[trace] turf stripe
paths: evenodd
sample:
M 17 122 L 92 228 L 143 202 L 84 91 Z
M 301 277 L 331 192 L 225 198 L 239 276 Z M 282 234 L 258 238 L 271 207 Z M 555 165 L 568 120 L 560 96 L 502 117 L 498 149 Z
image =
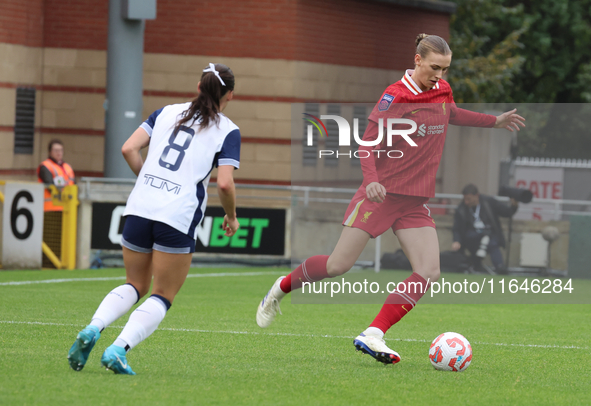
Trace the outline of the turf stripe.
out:
M 357 337 L 353 336 L 346 336 L 324 335 L 315 334 L 277 333 L 254 332 L 242 331 L 221 331 L 194 329 L 172 328 L 159 328 L 158 330 L 164 331 L 179 332 L 204 333 L 221 334 L 276 336 L 298 337 L 309 338 L 325 338 L 348 339 L 353 339 Z M 480 345 L 505 346 L 512 347 L 534 348 L 557 349 L 589 350 L 591 347 L 566 346 L 554 345 L 532 344 L 493 343 L 481 342 L 474 342 L 471 344 Z M 17 324 L 34 325 L 51 326 L 74 327 L 80 328 L 87 326 L 80 324 L 68 324 L 45 322 L 8 321 L 0 320 L 0 324 Z M 414 342 L 426 343 L 431 341 L 419 339 L 412 339 L 390 338 L 385 341 Z M 109 328 L 123 329 L 123 326 L 109 326 Z
M 116 277 L 106 277 L 84 278 L 56 279 L 29 281 L 22 281 L 4 282 L 0 283 L 0 286 L 14 286 L 19 285 L 42 284 L 56 283 L 79 282 L 98 281 L 121 280 L 125 280 L 126 276 L 120 276 Z M 235 272 L 217 273 L 195 274 L 189 274 L 186 278 L 211 277 L 225 277 L 248 276 L 274 275 L 277 274 L 285 274 L 287 271 L 275 271 L 273 272 Z

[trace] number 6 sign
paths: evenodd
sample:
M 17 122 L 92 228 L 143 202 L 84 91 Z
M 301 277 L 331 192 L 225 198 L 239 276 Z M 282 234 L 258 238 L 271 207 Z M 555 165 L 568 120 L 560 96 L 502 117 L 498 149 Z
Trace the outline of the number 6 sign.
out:
M 27 269 L 41 268 L 42 260 L 42 247 L 44 188 L 43 184 L 33 183 L 13 183 L 7 182 L 4 188 L 4 198 L 2 222 L 2 268 L 7 269 Z

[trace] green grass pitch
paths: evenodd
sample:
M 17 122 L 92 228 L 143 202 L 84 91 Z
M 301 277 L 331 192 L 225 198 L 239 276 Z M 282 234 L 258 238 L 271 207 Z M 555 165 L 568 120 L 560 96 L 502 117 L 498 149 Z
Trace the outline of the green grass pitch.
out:
M 353 337 L 365 329 L 379 310 L 380 305 L 314 305 L 292 304 L 288 297 L 281 306 L 283 312 L 269 329 L 259 329 L 255 321 L 256 307 L 275 279 L 289 270 L 272 268 L 210 269 L 191 269 L 190 274 L 239 273 L 244 275 L 191 277 L 186 282 L 159 330 L 128 354 L 128 361 L 138 376 L 120 376 L 104 370 L 99 363 L 102 352 L 116 337 L 127 320 L 126 316 L 104 331 L 83 371 L 76 372 L 68 368 L 66 355 L 78 331 L 85 326 L 107 292 L 122 283 L 123 269 L 71 271 L 0 271 L 0 405 L 50 404 L 116 405 L 324 405 L 352 404 L 457 405 L 591 405 L 591 305 L 420 305 L 387 333 L 387 344 L 402 354 L 400 364 L 385 366 L 354 350 Z M 463 373 L 435 371 L 428 360 L 429 343 L 439 334 L 446 331 L 460 332 L 471 341 L 474 356 L 471 366 Z M 103 280 L 70 281 L 14 285 L 6 282 L 103 277 Z M 394 272 L 395 278 L 400 281 L 409 272 Z

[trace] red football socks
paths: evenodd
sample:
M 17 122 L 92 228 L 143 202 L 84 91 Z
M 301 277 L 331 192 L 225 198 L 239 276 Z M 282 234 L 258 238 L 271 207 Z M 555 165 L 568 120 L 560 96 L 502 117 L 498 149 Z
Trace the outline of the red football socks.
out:
M 313 283 L 330 277 L 327 272 L 327 263 L 329 256 L 325 255 L 318 255 L 309 258 L 305 261 L 282 280 L 280 284 L 280 287 L 283 292 L 288 293 L 292 290 L 301 288 L 303 282 L 308 282 Z
M 370 326 L 378 328 L 385 333 L 388 329 L 399 321 L 415 306 L 418 301 L 429 288 L 427 282 L 423 277 L 416 273 L 412 273 L 403 283 L 405 286 L 405 292 L 399 291 L 393 293 L 388 296 L 385 303 L 376 317 Z

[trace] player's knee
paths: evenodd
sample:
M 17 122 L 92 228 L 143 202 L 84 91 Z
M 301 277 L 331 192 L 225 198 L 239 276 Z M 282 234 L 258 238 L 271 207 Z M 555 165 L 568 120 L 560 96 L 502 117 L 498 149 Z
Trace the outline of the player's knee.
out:
M 440 277 L 440 267 L 435 267 L 437 268 L 434 268 L 430 271 L 429 276 L 430 280 L 434 282 L 438 280 Z
M 429 267 L 431 268 L 426 268 L 419 271 L 414 271 L 417 273 L 426 280 L 429 280 L 430 282 L 434 282 L 438 280 L 440 276 L 440 267 Z
M 147 284 L 139 283 L 136 281 L 129 281 L 128 279 L 127 284 L 128 284 L 134 287 L 139 297 L 138 300 L 145 296 L 149 291 L 150 287 L 150 284 Z
M 340 260 L 332 260 L 332 256 L 327 263 L 327 273 L 332 277 L 334 277 L 342 275 L 349 271 L 353 265 L 344 261 Z

